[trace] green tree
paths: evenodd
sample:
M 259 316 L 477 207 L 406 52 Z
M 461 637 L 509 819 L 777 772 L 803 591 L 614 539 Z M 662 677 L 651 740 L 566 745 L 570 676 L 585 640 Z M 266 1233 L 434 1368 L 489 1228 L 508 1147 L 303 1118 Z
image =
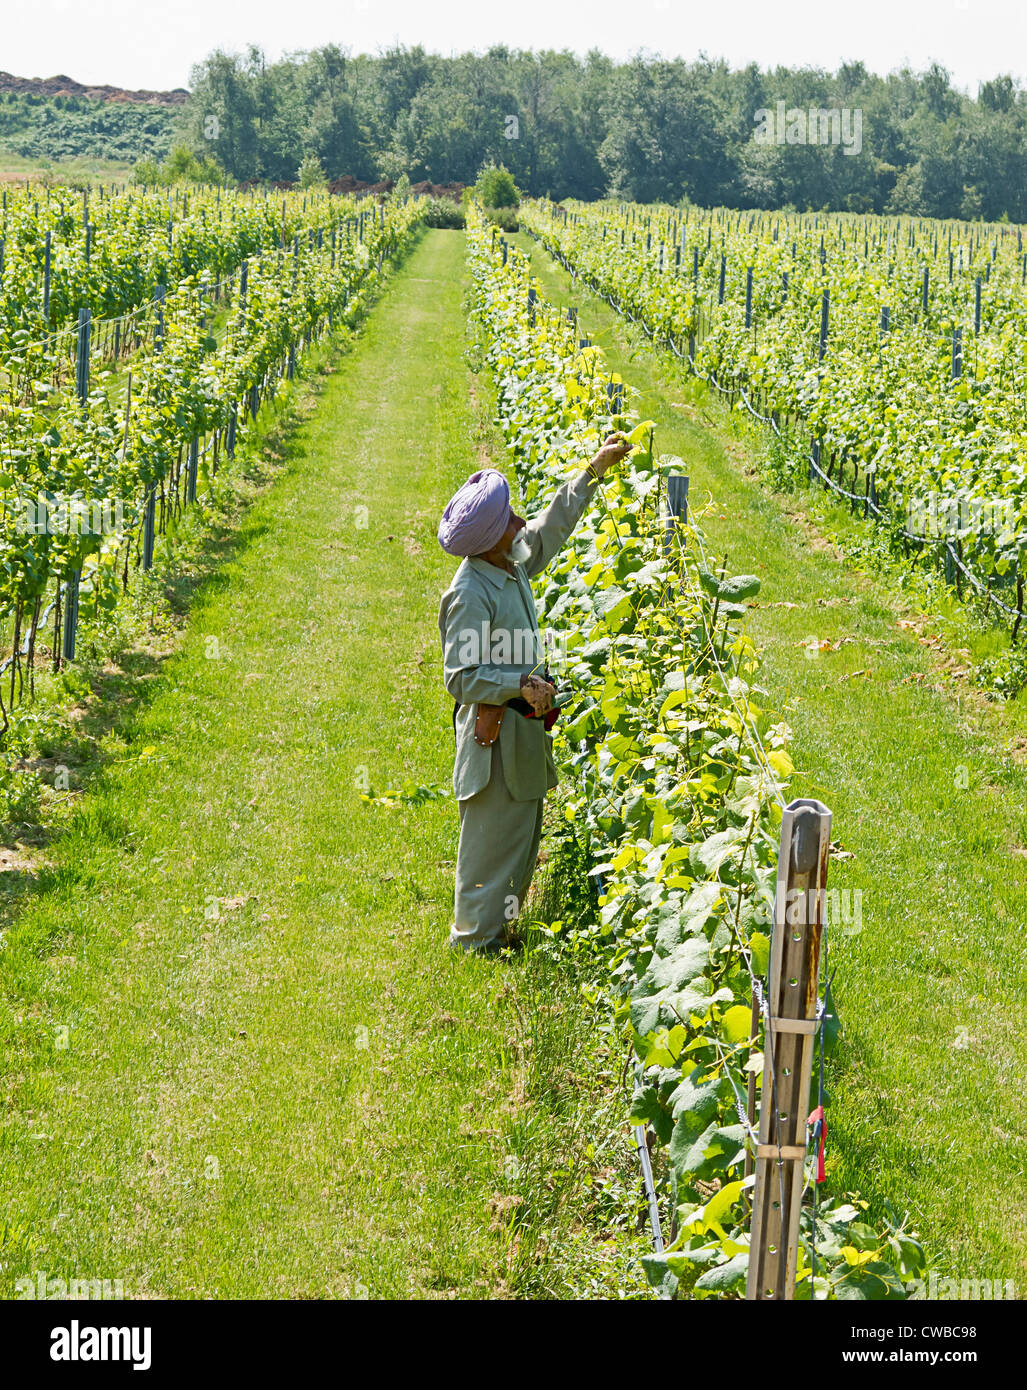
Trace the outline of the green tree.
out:
M 615 72 L 609 129 L 598 154 L 614 194 L 642 201 L 676 201 L 684 192 L 694 201 L 706 205 L 717 202 L 733 182 L 737 162 L 728 137 L 730 114 L 711 96 L 702 71 L 692 72 L 685 63 L 650 62 L 640 59 Z
M 356 115 L 354 98 L 348 84 L 348 61 L 337 45 L 328 45 L 310 54 L 303 68 L 299 92 L 301 103 L 300 118 L 303 122 L 302 147 L 308 154 L 319 158 L 332 177 L 368 170 L 365 140 Z
M 519 206 L 520 196 L 512 175 L 503 165 L 496 166 L 490 163 L 483 167 L 475 185 L 475 193 L 486 208 L 515 208 Z
M 321 161 L 316 155 L 311 154 L 304 157 L 298 168 L 297 179 L 301 188 L 308 189 L 324 187 L 328 182 Z
M 192 71 L 192 90 L 185 117 L 183 135 L 191 148 L 206 150 L 238 180 L 248 180 L 260 176 L 254 67 L 264 62 L 259 50 L 250 49 L 248 67 L 241 58 L 218 50 Z

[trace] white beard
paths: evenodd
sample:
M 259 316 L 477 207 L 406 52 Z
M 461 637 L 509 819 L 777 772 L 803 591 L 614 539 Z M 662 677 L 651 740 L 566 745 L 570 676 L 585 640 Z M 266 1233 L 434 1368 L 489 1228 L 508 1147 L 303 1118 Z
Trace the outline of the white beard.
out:
M 509 552 L 510 559 L 517 564 L 524 564 L 531 558 L 532 552 L 531 546 L 525 534 L 524 528 L 517 533 L 511 544 Z

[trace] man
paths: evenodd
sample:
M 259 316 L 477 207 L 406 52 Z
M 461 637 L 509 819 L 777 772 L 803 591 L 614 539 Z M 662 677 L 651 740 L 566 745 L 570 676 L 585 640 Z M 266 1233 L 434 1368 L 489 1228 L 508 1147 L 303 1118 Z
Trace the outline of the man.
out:
M 611 435 L 582 472 L 559 488 L 547 510 L 529 523 L 512 511 L 507 480 L 494 468 L 476 472 L 449 501 L 437 534 L 443 550 L 464 559 L 441 603 L 439 618 L 446 689 L 455 701 L 456 756 L 453 781 L 460 817 L 452 947 L 493 954 L 511 942 L 510 928 L 521 909 L 533 875 L 540 839 L 544 795 L 558 783 L 545 716 L 552 710 L 556 689 L 543 675 L 544 659 L 529 579 L 546 568 L 566 542 L 589 503 L 600 478 L 632 448 L 620 435 Z

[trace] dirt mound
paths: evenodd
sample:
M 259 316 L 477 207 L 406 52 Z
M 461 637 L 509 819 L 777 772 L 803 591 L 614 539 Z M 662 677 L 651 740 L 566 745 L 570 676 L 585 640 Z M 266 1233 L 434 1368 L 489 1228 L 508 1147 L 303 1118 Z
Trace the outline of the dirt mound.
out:
M 330 182 L 329 189 L 333 193 L 349 194 L 353 193 L 362 194 L 378 194 L 390 192 L 395 187 L 393 180 L 385 180 L 378 183 L 371 183 L 356 179 L 350 175 L 345 175 Z
M 62 73 L 48 79 L 22 78 L 6 72 L 0 72 L 0 92 L 8 92 L 46 97 L 71 97 L 130 103 L 171 106 L 185 104 L 190 93 L 185 89 L 174 89 L 170 91 L 126 90 L 109 85 L 89 86 L 82 84 Z
M 349 174 L 332 181 L 329 186 L 332 193 L 367 194 L 373 195 L 391 192 L 395 186 L 395 181 L 388 179 L 375 183 L 358 180 Z M 438 185 L 422 181 L 411 185 L 410 192 L 415 195 L 424 195 L 449 198 L 459 201 L 464 185 L 459 183 L 453 183 Z
M 328 186 L 331 193 L 364 196 L 384 195 L 395 189 L 395 181 L 388 179 L 375 183 L 359 180 L 350 175 L 345 175 L 330 182 Z M 410 194 L 449 198 L 458 203 L 465 185 L 458 183 L 438 185 L 424 181 L 411 185 Z M 286 191 L 299 187 L 295 181 L 274 181 L 269 185 L 273 190 Z M 237 185 L 243 191 L 265 186 L 254 179 Z
M 419 182 L 411 186 L 411 193 L 417 195 L 424 195 L 443 198 L 449 198 L 459 203 L 465 185 L 460 183 L 450 183 L 443 185 L 438 185 L 427 182 Z

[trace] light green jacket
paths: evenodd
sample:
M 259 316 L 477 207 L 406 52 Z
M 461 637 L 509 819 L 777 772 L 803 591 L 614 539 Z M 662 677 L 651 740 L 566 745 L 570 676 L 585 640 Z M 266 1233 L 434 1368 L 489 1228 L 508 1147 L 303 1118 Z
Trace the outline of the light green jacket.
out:
M 460 707 L 456 719 L 456 754 L 453 782 L 455 796 L 460 800 L 473 796 L 489 783 L 492 749 L 476 744 L 473 735 L 478 703 L 501 704 L 519 696 L 523 673 L 534 668 L 541 675 L 545 662 L 529 578 L 543 571 L 564 545 L 593 496 L 595 484 L 585 471 L 561 486 L 548 507 L 527 524 L 525 534 L 532 551 L 530 559 L 511 574 L 475 556 L 463 560 L 442 600 L 439 615 L 446 689 Z M 510 708 L 503 719 L 499 739 L 505 781 L 511 797 L 515 800 L 537 800 L 557 784 L 550 739 L 539 719 L 528 719 Z

